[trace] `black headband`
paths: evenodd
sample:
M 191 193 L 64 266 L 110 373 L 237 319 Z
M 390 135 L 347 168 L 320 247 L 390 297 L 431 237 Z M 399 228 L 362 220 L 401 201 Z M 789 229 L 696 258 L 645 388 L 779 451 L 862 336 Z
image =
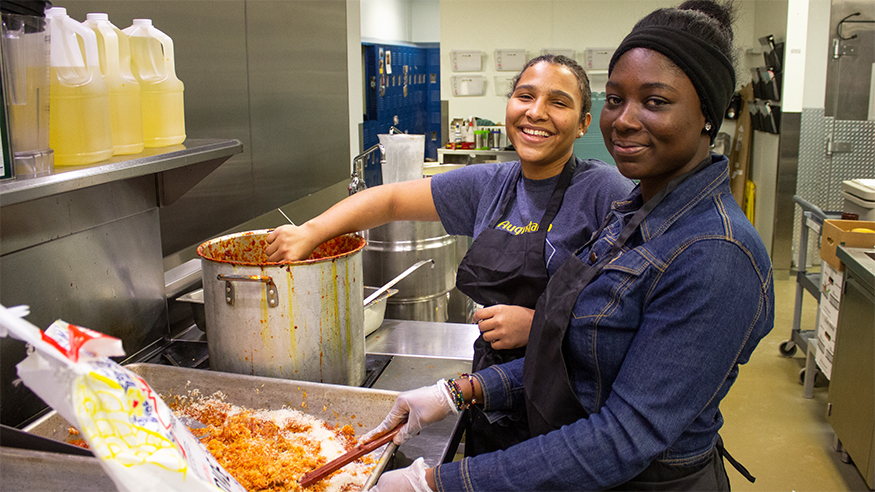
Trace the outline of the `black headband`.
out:
M 712 124 L 709 133 L 712 144 L 723 120 L 723 115 L 727 109 L 736 84 L 735 72 L 730 60 L 714 46 L 682 30 L 661 26 L 648 26 L 634 29 L 623 41 L 614 53 L 609 66 L 609 75 L 621 56 L 628 51 L 635 48 L 646 48 L 663 54 L 679 67 L 692 82 L 705 110 L 706 121 Z

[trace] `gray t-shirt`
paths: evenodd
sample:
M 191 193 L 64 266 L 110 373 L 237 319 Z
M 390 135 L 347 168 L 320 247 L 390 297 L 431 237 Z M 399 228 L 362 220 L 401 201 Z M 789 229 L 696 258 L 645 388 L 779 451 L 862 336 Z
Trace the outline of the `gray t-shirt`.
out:
M 514 184 L 513 180 L 518 174 L 522 177 L 516 183 L 516 198 L 509 203 L 505 216 L 498 221 L 496 228 L 504 230 L 511 234 L 523 234 L 533 232 L 541 219 L 560 176 L 541 180 L 530 180 L 520 175 L 520 161 L 493 164 L 477 164 L 433 176 L 431 188 L 437 211 L 444 227 L 449 234 L 477 237 L 499 210 L 502 199 Z M 571 183 L 565 194 L 562 205 L 548 232 L 545 247 L 545 262 L 550 276 L 572 252 L 584 244 L 599 227 L 611 209 L 612 202 L 626 198 L 635 184 L 620 174 L 616 167 L 595 159 L 577 160 L 577 166 Z

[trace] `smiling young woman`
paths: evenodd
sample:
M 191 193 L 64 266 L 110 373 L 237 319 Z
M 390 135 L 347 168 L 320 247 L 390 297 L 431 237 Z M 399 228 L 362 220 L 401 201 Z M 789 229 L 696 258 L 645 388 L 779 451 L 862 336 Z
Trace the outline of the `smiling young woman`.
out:
M 545 179 L 559 174 L 573 152 L 574 140 L 585 134 L 591 121 L 591 102 L 584 94 L 579 82 L 580 78 L 568 65 L 557 64 L 544 60 L 529 65 L 516 80 L 506 108 L 506 120 L 508 136 L 520 158 L 524 175 L 530 179 Z
M 643 201 L 649 200 L 673 178 L 690 170 L 709 155 L 711 137 L 705 130 L 706 119 L 701 110 L 700 100 L 690 79 L 661 53 L 643 48 L 635 48 L 623 55 L 613 68 L 612 76 L 606 85 L 606 103 L 601 113 L 600 126 L 607 147 L 623 176 L 640 180 Z

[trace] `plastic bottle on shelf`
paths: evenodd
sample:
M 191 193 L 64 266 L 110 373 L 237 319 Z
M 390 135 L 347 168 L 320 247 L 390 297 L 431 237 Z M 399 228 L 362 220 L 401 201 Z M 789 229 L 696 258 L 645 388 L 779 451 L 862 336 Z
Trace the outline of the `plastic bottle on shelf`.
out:
M 131 71 L 140 84 L 143 120 L 143 136 L 146 147 L 161 147 L 182 143 L 185 139 L 184 107 L 183 98 L 184 84 L 176 77 L 173 42 L 171 38 L 153 26 L 151 19 L 133 19 L 133 25 L 121 31 L 129 36 L 131 53 Z
M 474 121 L 473 117 L 466 127 L 464 147 L 466 149 L 474 149 L 475 147 Z
M 50 31 L 51 41 L 50 66 L 50 100 L 49 121 L 50 145 L 54 151 L 55 166 L 84 165 L 102 161 L 112 156 L 113 151 L 109 111 L 109 92 L 100 71 L 96 37 L 93 31 L 68 16 L 64 7 L 52 7 L 45 12 Z
M 462 147 L 462 139 L 463 141 L 462 132 L 462 125 L 460 121 L 456 121 L 454 125 L 454 139 L 452 149 L 456 150 L 460 150 Z
M 96 36 L 101 70 L 109 92 L 112 141 L 115 155 L 134 154 L 141 152 L 144 147 L 140 86 L 130 69 L 130 48 L 128 36 L 110 22 L 106 13 L 88 13 L 84 25 L 92 29 Z

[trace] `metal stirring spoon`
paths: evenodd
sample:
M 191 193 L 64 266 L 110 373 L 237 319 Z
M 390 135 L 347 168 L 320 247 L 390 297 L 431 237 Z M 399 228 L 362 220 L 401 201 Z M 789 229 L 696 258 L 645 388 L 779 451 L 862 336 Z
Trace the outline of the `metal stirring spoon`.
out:
M 279 208 L 275 209 L 280 212 L 287 221 L 292 225 L 297 225 Z

